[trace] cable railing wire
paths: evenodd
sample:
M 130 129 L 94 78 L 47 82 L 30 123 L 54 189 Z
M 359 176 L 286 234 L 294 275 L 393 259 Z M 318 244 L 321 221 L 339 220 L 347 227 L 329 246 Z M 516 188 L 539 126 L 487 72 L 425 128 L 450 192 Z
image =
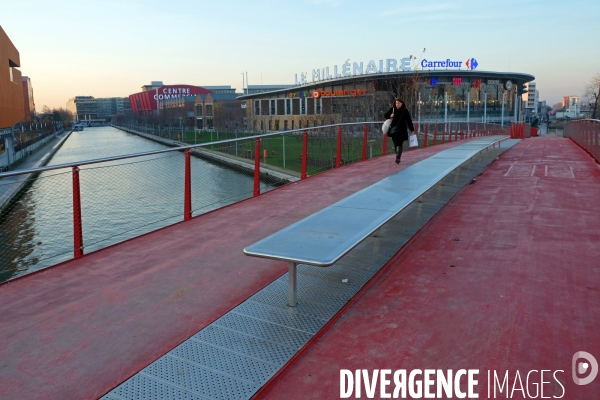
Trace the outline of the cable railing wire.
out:
M 90 252 L 180 221 L 185 220 L 273 189 L 279 186 L 345 165 L 393 153 L 393 141 L 381 133 L 381 122 L 358 122 L 301 128 L 163 149 L 66 163 L 38 168 L 0 173 L 0 187 L 4 178 L 19 176 L 28 177 L 28 182 L 11 199 L 0 205 L 0 281 L 10 279 Z M 468 132 L 451 138 L 446 134 L 445 141 L 495 133 L 508 134 L 508 127 L 479 124 Z M 426 133 L 423 124 L 418 127 L 419 147 L 433 145 L 431 133 Z

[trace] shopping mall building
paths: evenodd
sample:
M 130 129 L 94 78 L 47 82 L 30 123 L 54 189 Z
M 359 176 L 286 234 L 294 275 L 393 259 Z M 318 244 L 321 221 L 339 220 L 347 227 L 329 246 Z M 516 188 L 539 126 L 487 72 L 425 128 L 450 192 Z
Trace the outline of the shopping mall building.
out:
M 242 129 L 245 122 L 245 103 L 237 99 L 236 89 L 229 86 L 197 86 L 184 84 L 174 85 L 164 85 L 162 81 L 152 81 L 151 84 L 142 86 L 142 92 L 136 93 L 129 96 L 130 103 L 132 112 L 139 116 L 148 118 L 159 123 L 171 125 L 193 127 L 198 130 L 210 130 L 215 128 L 224 129 Z
M 446 59 L 442 60 L 415 59 L 407 57 L 402 59 L 372 60 L 365 62 L 356 62 L 316 69 L 295 75 L 295 86 L 266 92 L 241 95 L 238 99 L 246 101 L 248 129 L 256 131 L 275 131 L 349 122 L 375 121 L 383 119 L 383 113 L 389 109 L 395 96 L 404 99 L 415 121 L 428 122 L 494 122 L 506 124 L 521 117 L 524 106 L 520 96 L 526 92 L 524 84 L 534 80 L 534 76 L 525 73 L 480 71 L 474 58 L 463 60 Z

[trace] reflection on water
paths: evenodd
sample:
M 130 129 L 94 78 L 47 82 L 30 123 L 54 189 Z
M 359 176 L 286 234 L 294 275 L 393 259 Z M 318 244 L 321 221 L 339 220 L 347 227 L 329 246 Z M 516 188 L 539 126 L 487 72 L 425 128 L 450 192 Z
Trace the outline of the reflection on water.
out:
M 180 152 L 168 153 L 81 167 L 80 178 L 83 234 L 86 253 L 183 220 L 183 197 L 184 155 Z M 70 168 L 42 173 L 0 219 L 0 282 L 5 280 L 70 259 L 73 255 L 72 176 Z M 98 127 L 79 132 L 74 132 L 50 161 L 49 165 L 164 149 L 165 146 L 110 127 Z M 251 196 L 253 188 L 252 177 L 192 157 L 192 194 L 193 216 Z M 261 192 L 271 190 L 271 186 L 261 183 Z

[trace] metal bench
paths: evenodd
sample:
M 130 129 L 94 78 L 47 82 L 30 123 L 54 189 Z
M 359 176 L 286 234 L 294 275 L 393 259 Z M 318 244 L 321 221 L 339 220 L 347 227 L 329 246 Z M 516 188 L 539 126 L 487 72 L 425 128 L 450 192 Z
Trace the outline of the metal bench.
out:
M 486 137 L 444 150 L 437 154 L 408 167 L 291 225 L 247 247 L 243 250 L 246 255 L 289 262 L 289 282 L 288 305 L 294 307 L 297 303 L 296 286 L 297 288 L 296 269 L 298 263 L 320 267 L 328 267 L 336 262 L 361 242 L 374 233 L 384 224 L 435 185 L 446 176 L 482 151 L 500 144 L 507 136 Z

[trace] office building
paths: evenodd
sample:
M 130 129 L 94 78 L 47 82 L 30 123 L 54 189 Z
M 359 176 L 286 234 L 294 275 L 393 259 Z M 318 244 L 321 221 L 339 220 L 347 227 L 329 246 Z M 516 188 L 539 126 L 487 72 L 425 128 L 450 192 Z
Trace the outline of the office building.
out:
M 76 121 L 103 120 L 109 119 L 116 114 L 121 114 L 131 110 L 130 103 L 128 98 L 115 97 L 107 98 L 95 98 L 92 96 L 77 96 L 68 100 L 66 107 L 68 110 L 72 112 Z
M 36 111 L 35 106 L 32 86 L 30 78 L 26 76 L 23 76 L 22 79 L 23 94 L 24 104 L 24 115 L 22 119 L 23 122 L 31 120 L 35 115 Z
M 526 92 L 523 97 L 525 110 L 531 114 L 537 113 L 538 107 L 539 97 L 539 93 L 536 89 L 536 82 L 528 82 L 526 85 Z

